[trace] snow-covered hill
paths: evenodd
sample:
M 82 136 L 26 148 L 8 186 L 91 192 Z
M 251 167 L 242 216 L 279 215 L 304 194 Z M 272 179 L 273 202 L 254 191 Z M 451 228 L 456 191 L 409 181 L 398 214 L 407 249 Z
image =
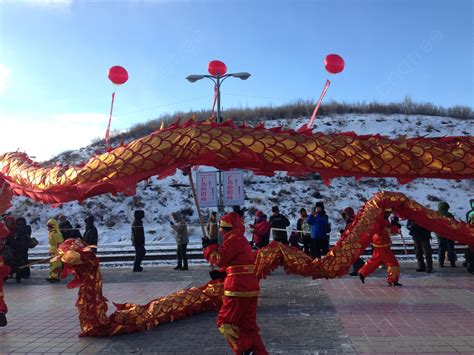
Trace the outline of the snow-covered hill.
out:
M 332 226 L 334 240 L 338 238 L 338 231 L 343 224 L 340 212 L 344 207 L 351 206 L 357 210 L 372 194 L 380 190 L 399 191 L 429 207 L 436 208 L 438 201 L 445 200 L 451 205 L 451 212 L 459 219 L 464 220 L 466 212 L 469 208 L 469 199 L 474 198 L 474 181 L 430 179 L 420 179 L 402 186 L 394 179 L 381 179 L 365 178 L 357 181 L 353 178 L 342 178 L 334 179 L 329 187 L 324 184 L 316 173 L 304 178 L 289 177 L 284 173 L 279 173 L 272 177 L 259 177 L 249 172 L 244 174 L 247 213 L 246 220 L 251 223 L 255 209 L 260 209 L 270 216 L 272 205 L 279 205 L 281 210 L 295 225 L 299 209 L 304 207 L 310 210 L 317 201 L 324 201 Z M 99 245 L 112 244 L 130 244 L 130 225 L 134 209 L 144 209 L 147 213 L 144 221 L 147 241 L 169 246 L 174 243 L 169 226 L 169 216 L 172 211 L 182 210 L 190 223 L 191 241 L 199 242 L 201 237 L 192 196 L 187 177 L 178 172 L 175 176 L 160 180 L 154 178 L 140 183 L 137 188 L 137 195 L 132 197 L 121 195 L 105 195 L 92 198 L 82 203 L 67 203 L 57 208 L 43 205 L 21 197 L 16 197 L 10 211 L 16 216 L 24 216 L 32 225 L 35 237 L 40 241 L 40 245 L 47 245 L 46 220 L 61 214 L 67 215 L 73 225 L 80 224 L 83 228 L 83 219 L 86 214 L 90 213 L 96 216 L 99 233 Z M 327 133 L 354 131 L 358 134 L 379 134 L 391 137 L 405 136 L 409 137 L 422 136 L 465 136 L 474 134 L 473 121 L 442 117 L 370 114 L 366 115 L 351 114 L 320 117 L 316 120 L 316 130 Z M 60 156 L 58 162 L 63 163 L 76 164 L 86 160 L 98 150 L 97 145 L 93 145 L 74 152 L 69 152 Z M 297 128 L 307 121 L 307 117 L 293 120 L 274 120 L 265 122 L 266 127 L 283 126 L 287 128 Z M 211 168 L 202 166 L 199 171 L 211 170 Z

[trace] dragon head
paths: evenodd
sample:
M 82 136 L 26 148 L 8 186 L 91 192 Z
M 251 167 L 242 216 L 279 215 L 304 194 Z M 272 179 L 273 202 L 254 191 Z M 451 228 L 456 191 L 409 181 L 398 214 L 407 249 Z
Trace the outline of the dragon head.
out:
M 60 278 L 66 278 L 69 273 L 74 274 L 74 279 L 68 283 L 67 287 L 70 288 L 78 287 L 80 284 L 80 274 L 75 270 L 90 261 L 96 261 L 98 266 L 98 261 L 95 255 L 92 251 L 93 247 L 87 245 L 82 239 L 67 239 L 58 247 L 58 255 L 51 260 L 59 260 L 65 264 Z

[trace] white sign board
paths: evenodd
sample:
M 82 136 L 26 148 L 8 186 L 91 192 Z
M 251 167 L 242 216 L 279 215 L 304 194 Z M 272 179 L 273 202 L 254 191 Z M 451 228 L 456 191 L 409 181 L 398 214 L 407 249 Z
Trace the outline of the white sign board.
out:
M 199 203 L 200 207 L 214 207 L 218 206 L 217 181 L 217 172 L 196 172 L 196 178 L 197 196 Z
M 226 171 L 222 172 L 223 188 L 223 202 L 224 206 L 244 205 L 244 192 L 243 175 L 243 171 L 239 170 L 234 170 L 232 171 Z

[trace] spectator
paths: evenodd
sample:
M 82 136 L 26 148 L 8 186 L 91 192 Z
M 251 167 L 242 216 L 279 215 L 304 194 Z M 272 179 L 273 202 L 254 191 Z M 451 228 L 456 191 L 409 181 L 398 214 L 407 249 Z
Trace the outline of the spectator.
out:
M 456 255 L 454 247 L 455 246 L 455 242 L 437 234 L 439 247 L 438 254 L 438 258 L 439 266 L 444 268 L 445 255 L 446 251 L 448 254 L 448 259 L 450 262 L 451 267 L 456 267 Z M 446 217 L 455 219 L 454 217 L 449 211 L 450 205 L 446 202 L 443 201 L 438 204 L 438 213 Z
M 418 225 L 411 221 L 407 221 L 407 228 L 414 241 L 415 249 L 416 256 L 418 264 L 417 272 L 424 272 L 431 273 L 433 269 L 432 250 L 430 242 L 431 238 L 431 232 L 428 230 Z M 426 259 L 426 265 L 424 259 Z
M 289 220 L 284 215 L 280 214 L 279 207 L 274 205 L 272 208 L 272 215 L 269 221 L 272 229 L 280 229 L 278 230 L 272 230 L 272 234 L 273 240 L 284 244 L 288 244 L 288 238 L 286 229 L 290 224 Z
M 252 245 L 256 249 L 262 248 L 269 244 L 270 229 L 271 229 L 270 223 L 267 220 L 267 216 L 260 210 L 256 212 L 255 217 L 254 224 L 251 224 L 250 227 L 253 228 Z
M 351 225 L 355 218 L 355 213 L 353 208 L 351 207 L 346 207 L 342 212 L 341 214 L 346 224 L 344 228 L 344 230 L 340 230 L 341 234 Z
M 0 218 L 0 327 L 6 327 L 7 323 L 6 313 L 8 312 L 8 308 L 4 300 L 3 285 L 4 282 L 10 273 L 10 267 L 4 263 L 4 249 L 6 238 L 8 238 L 9 232 Z
M 3 261 L 5 265 L 10 265 L 12 262 L 10 264 L 6 262 L 6 250 L 8 243 L 7 239 L 11 237 L 9 235 L 10 233 L 8 229 L 4 223 L 0 220 L 0 254 L 4 259 Z
M 16 225 L 16 219 L 14 216 L 10 215 L 9 215 L 5 217 L 5 225 L 7 228 L 9 232 L 9 234 L 6 240 L 7 245 L 10 246 L 11 246 L 13 239 L 15 231 Z
M 29 268 L 19 268 L 27 264 L 28 264 L 28 250 L 30 243 L 31 227 L 26 224 L 25 218 L 19 217 L 16 221 L 16 226 L 14 235 L 12 243 L 13 255 L 14 259 L 14 271 L 16 274 L 16 282 L 19 283 L 21 282 L 21 278 L 25 278 L 29 277 L 30 272 Z
M 211 213 L 207 226 L 207 230 L 208 236 L 210 240 L 214 241 L 218 240 L 218 234 L 217 215 L 217 211 L 216 213 L 215 211 Z
M 173 270 L 188 270 L 187 245 L 189 242 L 188 232 L 187 225 L 182 215 L 178 212 L 171 213 L 171 222 L 170 220 L 171 227 L 175 235 L 177 246 L 177 265 Z
M 243 222 L 245 218 L 245 213 L 246 209 L 245 206 L 242 210 L 241 207 L 238 205 L 236 205 L 232 207 L 232 210 L 239 215 L 240 219 L 241 218 Z
M 365 283 L 365 278 L 383 264 L 387 266 L 387 278 L 388 286 L 402 286 L 402 284 L 398 282 L 400 274 L 400 269 L 398 261 L 390 248 L 392 243 L 389 235 L 398 234 L 400 229 L 400 225 L 398 222 L 398 218 L 394 217 L 390 223 L 389 219 L 392 209 L 387 209 L 381 221 L 374 221 L 378 226 L 378 231 L 372 236 L 373 254 L 372 256 L 359 271 L 359 276 L 362 283 Z
M 471 210 L 469 210 L 466 214 L 466 219 L 467 223 L 471 223 L 472 219 L 474 216 L 474 199 L 471 199 L 470 202 Z
M 143 219 L 145 215 L 143 210 L 135 210 L 134 213 L 134 219 L 132 223 L 131 232 L 131 236 L 132 244 L 135 249 L 135 258 L 134 263 L 133 272 L 142 272 L 143 268 L 141 267 L 141 263 L 144 258 L 146 253 L 145 244 L 145 236 L 142 219 Z
M 76 224 L 72 231 L 72 238 L 77 239 L 83 239 L 83 237 L 80 231 L 80 227 L 81 228 L 79 224 Z
M 27 224 L 25 219 L 23 218 L 24 219 L 20 223 L 24 222 L 24 226 L 26 233 L 28 241 L 28 249 L 36 247 L 38 243 L 37 239 L 32 238 L 32 230 L 31 226 Z M 23 269 L 23 272 L 22 277 L 26 279 L 30 279 L 31 271 L 29 266 Z M 26 253 L 26 264 L 28 264 L 29 263 L 28 250 Z
M 62 263 L 59 258 L 56 258 L 59 245 L 64 241 L 62 234 L 59 229 L 58 222 L 54 219 L 50 219 L 47 223 L 48 230 L 49 248 L 49 253 L 51 258 L 50 263 L 50 270 L 49 277 L 45 280 L 51 283 L 55 283 L 60 282 L 59 274 L 62 267 Z
M 301 208 L 300 213 L 300 218 L 298 218 L 297 223 L 297 230 L 302 232 L 299 232 L 299 239 L 302 241 L 303 247 L 304 252 L 308 255 L 310 255 L 311 232 L 311 228 L 307 221 L 308 214 L 305 208 Z
M 10 215 L 6 215 L 4 218 L 4 225 L 8 231 L 8 235 L 4 238 L 3 243 L 3 248 L 4 264 L 10 268 L 10 273 L 9 277 L 12 278 L 14 270 L 14 260 L 12 246 L 16 225 L 16 220 L 14 216 Z
M 64 240 L 70 239 L 75 237 L 74 229 L 71 224 L 67 219 L 65 215 L 61 214 L 58 218 L 59 226 L 59 231 L 60 231 L 62 235 Z
M 347 207 L 341 212 L 342 217 L 346 223 L 344 229 L 340 230 L 341 235 L 345 232 L 352 223 L 354 221 L 355 215 L 354 209 L 351 207 Z M 352 272 L 348 275 L 353 276 L 358 276 L 358 272 L 360 268 L 364 265 L 365 262 L 362 258 L 358 257 L 352 266 Z
M 468 272 L 473 273 L 474 273 L 474 243 L 469 245 L 468 246 L 468 250 L 465 255 L 465 261 L 463 264 L 464 267 L 466 267 Z M 467 222 L 472 225 L 474 225 L 474 211 L 473 209 L 473 213 L 467 215 L 468 219 Z M 474 200 L 471 200 L 471 206 L 474 201 Z
M 85 225 L 85 230 L 83 238 L 82 238 L 87 245 L 92 245 L 97 247 L 98 245 L 98 233 L 97 229 L 94 224 L 95 219 L 93 215 L 89 215 L 84 219 Z M 92 249 L 94 253 L 98 252 L 96 247 L 95 249 Z
M 312 214 L 307 217 L 307 222 L 311 227 L 311 256 L 314 258 L 320 258 L 328 252 L 329 246 L 329 239 L 328 235 L 329 227 L 328 217 L 325 211 L 323 202 L 317 202 L 316 206 L 313 210 Z

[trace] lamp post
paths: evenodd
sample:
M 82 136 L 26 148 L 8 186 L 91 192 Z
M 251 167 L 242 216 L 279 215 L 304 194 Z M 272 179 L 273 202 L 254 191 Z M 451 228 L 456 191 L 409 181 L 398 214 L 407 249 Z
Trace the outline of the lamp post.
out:
M 220 113 L 221 109 L 220 104 L 220 87 L 224 80 L 230 77 L 238 78 L 242 80 L 246 80 L 252 75 L 248 72 L 226 73 L 227 69 L 226 65 L 222 61 L 215 60 L 208 63 L 208 71 L 211 75 L 190 75 L 185 78 L 192 83 L 205 78 L 209 79 L 214 82 L 216 91 L 217 101 L 217 113 L 216 122 L 220 123 L 221 121 Z
M 238 78 L 242 80 L 246 80 L 252 75 L 247 72 L 227 73 L 227 69 L 226 65 L 222 62 L 218 60 L 214 60 L 208 63 L 208 69 L 209 75 L 190 75 L 185 78 L 190 82 L 193 83 L 204 78 L 206 78 L 214 82 L 216 95 L 215 99 L 217 104 L 217 112 L 216 123 L 222 123 L 221 116 L 220 91 L 220 88 L 224 80 L 230 77 Z M 222 171 L 218 170 L 219 197 L 218 200 L 218 210 L 221 215 L 224 211 L 222 191 L 223 188 L 222 183 L 222 179 L 221 172 Z

